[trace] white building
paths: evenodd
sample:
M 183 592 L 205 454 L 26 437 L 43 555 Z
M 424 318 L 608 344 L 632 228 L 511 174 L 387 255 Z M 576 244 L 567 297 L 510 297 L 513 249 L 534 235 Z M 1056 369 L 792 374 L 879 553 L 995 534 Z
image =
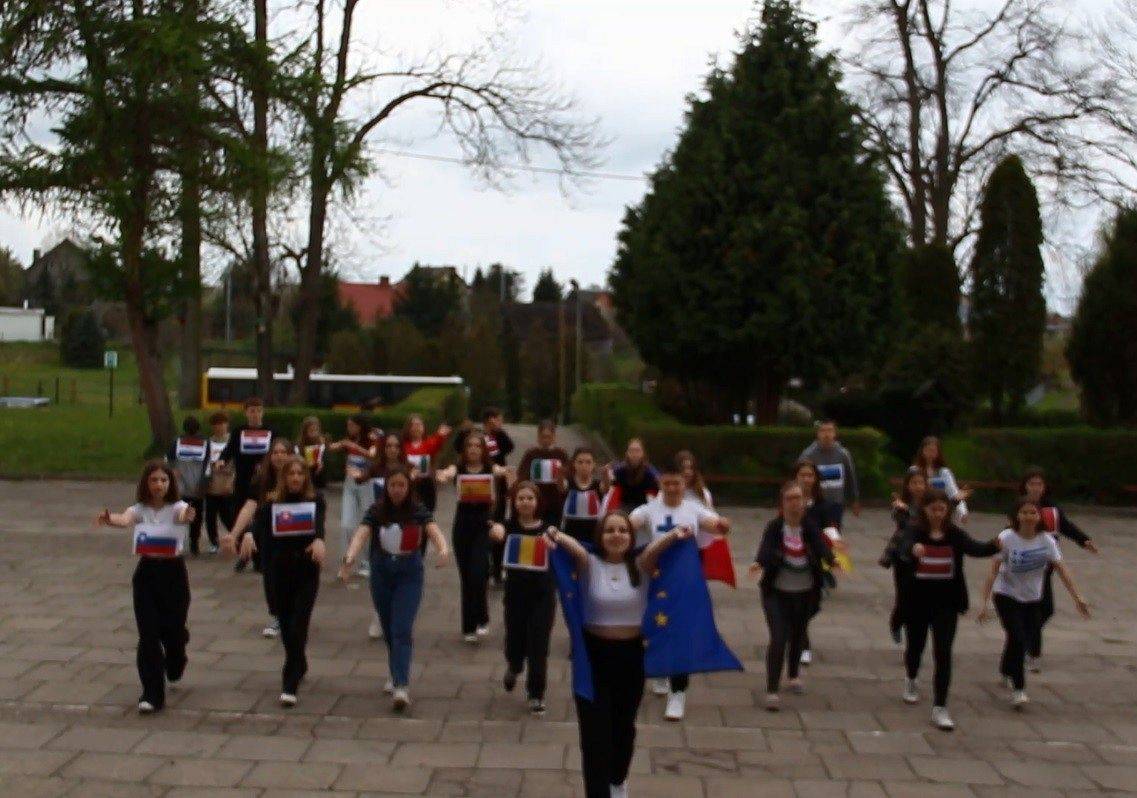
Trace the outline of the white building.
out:
M 45 314 L 44 309 L 38 308 L 0 307 L 0 341 L 38 341 L 51 340 L 54 336 L 54 317 Z

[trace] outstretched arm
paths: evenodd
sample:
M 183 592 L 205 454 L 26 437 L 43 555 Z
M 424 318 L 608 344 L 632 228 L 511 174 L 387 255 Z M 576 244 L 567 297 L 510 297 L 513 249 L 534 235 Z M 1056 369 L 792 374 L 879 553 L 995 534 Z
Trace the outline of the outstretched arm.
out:
M 587 569 L 589 565 L 589 556 L 587 551 L 576 539 L 563 533 L 555 527 L 549 526 L 545 533 L 546 542 L 553 548 L 562 547 L 574 560 L 580 569 Z
M 658 537 L 649 544 L 639 556 L 637 560 L 637 565 L 642 573 L 647 574 L 654 572 L 663 553 L 677 542 L 690 539 L 694 536 L 694 532 L 688 527 L 677 527 L 666 534 Z
M 1054 568 L 1074 602 L 1080 614 L 1085 618 L 1090 618 L 1090 609 L 1088 604 L 1078 591 L 1070 573 L 1064 562 L 1059 561 L 1054 563 Z
M 120 513 L 111 513 L 109 509 L 105 509 L 95 517 L 95 526 L 111 526 L 119 528 L 125 528 L 136 524 L 138 520 L 134 512 L 130 507 Z

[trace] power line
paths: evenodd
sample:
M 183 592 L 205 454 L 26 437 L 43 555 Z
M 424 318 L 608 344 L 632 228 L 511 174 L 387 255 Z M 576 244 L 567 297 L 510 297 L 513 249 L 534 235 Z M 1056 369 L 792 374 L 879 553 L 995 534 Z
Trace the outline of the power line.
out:
M 570 170 L 519 164 L 504 164 L 504 168 L 536 173 L 562 176 L 629 181 L 645 181 L 648 177 L 605 172 L 585 171 L 574 171 Z M 467 161 L 462 158 L 379 148 L 374 150 L 383 154 L 430 161 L 467 165 Z

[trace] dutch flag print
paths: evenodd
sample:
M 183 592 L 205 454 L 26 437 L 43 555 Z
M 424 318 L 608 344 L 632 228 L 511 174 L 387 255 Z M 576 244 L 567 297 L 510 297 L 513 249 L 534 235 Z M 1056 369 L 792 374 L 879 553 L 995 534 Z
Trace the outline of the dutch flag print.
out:
M 204 462 L 206 453 L 206 443 L 204 439 L 199 437 L 179 437 L 177 441 L 175 456 L 177 460 Z
M 271 447 L 271 441 L 272 435 L 271 431 L 262 429 L 247 429 L 241 431 L 239 449 L 241 454 L 250 455 L 260 455 L 267 454 Z
M 274 537 L 290 537 L 310 535 L 315 535 L 315 502 L 310 502 L 272 504 L 272 532 Z

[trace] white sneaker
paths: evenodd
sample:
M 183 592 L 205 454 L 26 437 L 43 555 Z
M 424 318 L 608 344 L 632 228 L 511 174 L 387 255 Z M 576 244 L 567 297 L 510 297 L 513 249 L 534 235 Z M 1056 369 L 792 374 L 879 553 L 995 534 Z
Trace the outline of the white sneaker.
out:
M 1041 658 L 1027 655 L 1025 661 L 1026 667 L 1029 672 L 1036 674 L 1041 673 Z
M 672 721 L 682 720 L 685 713 L 685 702 L 686 698 L 685 691 L 673 692 L 669 694 L 664 715 L 665 719 Z
M 610 785 L 610 798 L 628 798 L 628 792 L 626 784 Z
M 955 728 L 955 724 L 946 707 L 940 706 L 933 706 L 932 713 L 931 723 L 937 728 L 944 731 L 953 731 Z
M 670 694 L 670 689 L 669 680 L 666 678 L 656 678 L 651 680 L 651 692 L 656 696 L 662 697 Z
M 479 637 L 475 634 L 472 633 L 463 635 L 463 641 L 468 644 L 476 644 L 480 642 Z
M 269 624 L 265 626 L 262 632 L 262 636 L 266 638 L 277 638 L 280 634 L 280 624 L 278 619 L 273 618 Z
M 805 666 L 809 666 L 812 662 L 812 652 L 808 649 L 804 649 L 801 654 L 800 659 L 800 664 Z
M 383 689 L 384 693 L 389 695 L 394 692 L 394 685 L 393 680 L 389 679 L 385 683 Z
M 370 577 L 370 568 L 369 563 L 365 560 L 360 562 L 356 572 L 359 577 L 365 579 Z
M 905 678 L 905 686 L 902 697 L 904 702 L 908 704 L 917 704 L 920 699 L 916 680 Z
M 765 696 L 765 707 L 767 711 L 776 712 L 780 710 L 780 696 L 776 693 L 767 693 Z
M 297 695 L 290 693 L 281 693 L 279 699 L 280 705 L 287 708 L 294 707 L 297 703 Z
M 155 712 L 155 706 L 151 702 L 145 701 L 139 701 L 137 705 L 137 710 L 139 714 L 151 714 Z
M 411 701 L 407 688 L 402 687 L 393 690 L 393 707 L 395 711 L 402 712 L 410 705 Z
M 382 628 L 379 620 L 376 616 L 371 622 L 368 629 L 368 637 L 372 640 L 378 640 L 382 638 Z
M 490 628 L 488 624 L 487 624 L 476 627 L 476 635 L 481 638 L 487 637 L 490 633 Z
M 1011 702 L 1013 708 L 1017 710 L 1021 710 L 1028 704 L 1030 700 L 1024 690 L 1017 690 L 1012 693 Z

